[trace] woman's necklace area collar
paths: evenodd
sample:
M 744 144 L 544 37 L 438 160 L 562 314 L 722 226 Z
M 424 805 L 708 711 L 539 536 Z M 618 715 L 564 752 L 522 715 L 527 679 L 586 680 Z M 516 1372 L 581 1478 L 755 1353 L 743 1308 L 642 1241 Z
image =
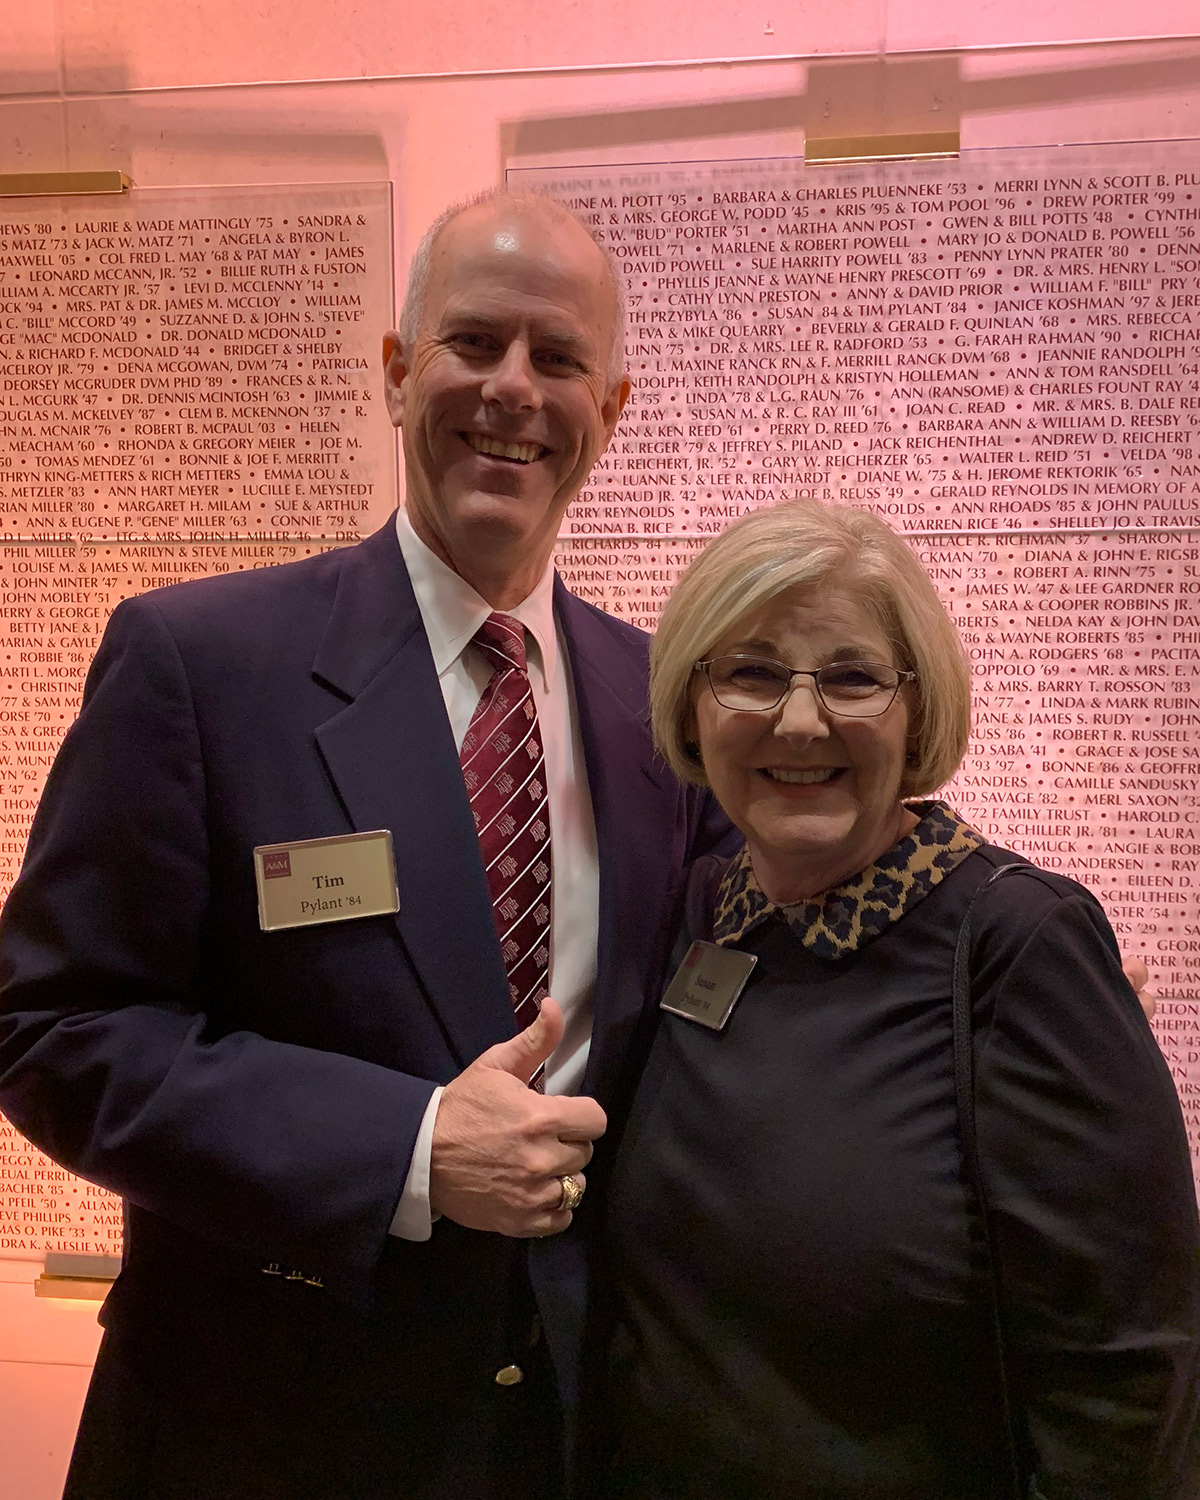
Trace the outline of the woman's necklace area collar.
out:
M 919 819 L 917 825 L 872 864 L 846 882 L 821 893 L 817 899 L 784 906 L 770 901 L 756 881 L 748 848 L 726 870 L 717 893 L 713 937 L 718 944 L 734 945 L 761 923 L 777 916 L 789 925 L 805 947 L 821 958 L 838 959 L 857 950 L 879 936 L 923 899 L 974 850 L 986 842 L 982 835 L 963 821 L 944 803 L 934 801 L 909 804 Z

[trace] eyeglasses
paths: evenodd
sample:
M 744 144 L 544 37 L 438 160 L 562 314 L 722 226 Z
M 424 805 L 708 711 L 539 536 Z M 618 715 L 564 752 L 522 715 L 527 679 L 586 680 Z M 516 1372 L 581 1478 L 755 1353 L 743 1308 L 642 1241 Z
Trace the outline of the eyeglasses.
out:
M 819 701 L 830 713 L 840 716 L 866 718 L 880 715 L 888 709 L 904 682 L 916 680 L 917 673 L 877 663 L 854 661 L 832 663 L 814 671 L 794 669 L 772 659 L 748 655 L 728 655 L 694 663 L 694 670 L 705 673 L 714 696 L 719 705 L 734 711 L 771 711 L 787 697 L 797 676 L 811 676 Z

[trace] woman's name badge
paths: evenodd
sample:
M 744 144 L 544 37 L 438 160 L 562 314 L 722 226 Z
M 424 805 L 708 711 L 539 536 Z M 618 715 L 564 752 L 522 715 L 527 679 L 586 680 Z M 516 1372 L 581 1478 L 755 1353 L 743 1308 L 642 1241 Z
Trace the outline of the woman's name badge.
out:
M 399 908 L 391 832 L 383 830 L 254 847 L 253 853 L 258 896 L 258 913 L 261 930 L 268 931 L 395 913 Z
M 693 942 L 660 1002 L 660 1008 L 718 1031 L 723 1030 L 757 962 L 757 956 L 705 941 L 698 940 Z

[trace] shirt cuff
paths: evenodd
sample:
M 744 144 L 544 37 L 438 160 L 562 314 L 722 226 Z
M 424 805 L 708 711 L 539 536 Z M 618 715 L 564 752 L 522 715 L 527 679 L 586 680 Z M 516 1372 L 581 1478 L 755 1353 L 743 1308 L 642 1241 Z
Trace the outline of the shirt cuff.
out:
M 436 1116 L 443 1088 L 438 1086 L 431 1096 L 415 1141 L 408 1174 L 390 1229 L 393 1236 L 412 1241 L 426 1241 L 431 1237 L 433 1221 L 429 1201 L 430 1173 L 433 1135 Z

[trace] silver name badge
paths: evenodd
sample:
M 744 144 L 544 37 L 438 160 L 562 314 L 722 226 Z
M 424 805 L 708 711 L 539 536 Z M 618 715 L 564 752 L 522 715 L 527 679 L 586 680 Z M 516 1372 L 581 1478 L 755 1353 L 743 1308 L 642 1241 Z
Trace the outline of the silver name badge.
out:
M 718 1031 L 723 1030 L 757 962 L 757 956 L 705 941 L 698 940 L 693 942 L 660 1002 L 660 1008 Z

